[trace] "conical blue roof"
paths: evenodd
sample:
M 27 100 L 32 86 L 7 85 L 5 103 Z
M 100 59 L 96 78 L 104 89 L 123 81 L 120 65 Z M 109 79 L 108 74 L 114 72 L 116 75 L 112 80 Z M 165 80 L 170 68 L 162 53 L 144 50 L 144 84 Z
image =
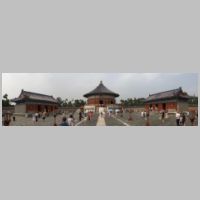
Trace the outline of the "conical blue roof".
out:
M 116 97 L 120 97 L 118 96 L 120 95 L 110 90 L 105 86 L 104 85 L 102 81 L 100 83 L 95 89 L 88 93 L 83 96 L 85 97 L 89 97 L 95 95 L 108 95 Z

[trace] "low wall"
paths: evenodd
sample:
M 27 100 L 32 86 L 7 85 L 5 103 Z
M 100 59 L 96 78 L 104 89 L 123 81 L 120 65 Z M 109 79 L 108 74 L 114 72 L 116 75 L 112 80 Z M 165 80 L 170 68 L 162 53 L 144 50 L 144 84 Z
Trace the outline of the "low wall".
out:
M 125 112 L 126 110 L 130 110 L 136 112 L 141 112 L 145 111 L 145 107 L 124 107 Z M 189 106 L 188 109 L 189 112 L 192 111 L 198 112 L 198 106 Z M 176 110 L 174 109 L 169 109 L 169 112 L 176 112 Z
M 141 112 L 145 111 L 145 107 L 143 106 L 139 107 L 124 107 L 124 110 L 127 111 L 140 112 Z
M 10 106 L 8 107 L 2 107 L 2 114 L 7 113 L 5 112 L 9 112 L 13 114 L 15 109 L 14 106 Z
M 73 108 L 69 107 L 59 107 L 57 111 L 59 113 L 73 113 L 80 108 L 77 107 L 71 107 Z

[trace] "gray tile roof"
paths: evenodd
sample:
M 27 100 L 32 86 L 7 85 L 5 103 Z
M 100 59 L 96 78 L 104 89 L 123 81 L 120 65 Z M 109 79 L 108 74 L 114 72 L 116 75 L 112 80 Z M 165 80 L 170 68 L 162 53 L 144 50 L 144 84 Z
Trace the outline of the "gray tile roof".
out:
M 28 100 L 41 101 L 45 102 L 58 103 L 56 99 L 52 96 L 38 93 L 32 92 L 30 92 L 22 90 L 21 93 L 18 98 L 13 99 L 12 101 L 14 102 L 18 102 L 24 100 Z
M 88 93 L 84 95 L 84 97 L 88 97 L 94 95 L 110 95 L 115 97 L 119 97 L 119 94 L 115 93 L 107 88 L 106 85 L 105 87 L 102 81 L 100 83 L 95 89 Z
M 179 87 L 179 88 L 167 91 L 157 93 L 153 94 L 150 94 L 149 97 L 147 97 L 145 101 L 148 102 L 159 100 L 167 99 L 176 98 L 189 99 L 189 95 L 187 93 L 183 92 L 181 87 Z

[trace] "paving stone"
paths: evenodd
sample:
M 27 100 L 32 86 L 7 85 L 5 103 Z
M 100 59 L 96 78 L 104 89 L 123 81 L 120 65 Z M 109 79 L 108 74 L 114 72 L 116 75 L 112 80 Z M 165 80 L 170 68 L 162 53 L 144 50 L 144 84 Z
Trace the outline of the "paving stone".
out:
M 145 119 L 141 117 L 140 113 L 136 112 L 135 112 L 131 114 L 132 118 L 131 122 L 129 119 L 130 116 L 129 113 L 124 113 L 122 118 L 121 115 L 108 116 L 110 115 L 106 114 L 105 117 L 105 122 L 106 126 L 122 126 L 126 125 L 121 122 L 126 123 L 131 126 L 144 126 L 146 125 L 146 121 Z M 47 117 L 45 120 L 39 119 L 38 122 L 34 123 L 31 118 L 27 118 L 20 116 L 16 116 L 16 122 L 12 121 L 10 125 L 13 126 L 53 126 L 54 124 L 54 117 L 52 116 Z M 162 122 L 159 118 L 159 114 L 157 113 L 150 113 L 150 119 L 149 117 L 150 126 L 176 126 L 176 122 L 175 115 L 169 115 L 169 118 L 164 120 L 166 121 L 163 124 Z M 87 119 L 82 122 L 79 123 L 79 117 L 77 111 L 74 115 L 76 125 L 78 122 L 78 126 L 96 126 L 99 115 L 96 112 L 93 116 L 91 120 L 87 120 Z M 62 121 L 62 115 L 58 115 L 56 118 L 56 124 L 59 125 Z M 191 126 L 189 118 L 187 118 L 186 121 L 186 126 Z M 198 119 L 196 119 L 195 122 L 195 126 L 198 126 Z M 120 119 L 122 122 L 119 121 Z
M 157 113 L 150 113 L 149 122 L 150 122 L 150 126 L 176 126 L 176 119 L 174 114 L 169 114 L 167 119 L 164 120 L 164 122 L 163 124 L 159 117 L 161 116 Z M 148 122 L 144 119 L 146 118 L 142 118 L 140 113 L 135 112 L 131 114 L 132 118 L 131 122 L 129 119 L 129 113 L 124 113 L 122 118 L 119 114 L 117 117 L 118 118 L 130 125 L 133 126 L 146 126 L 146 122 Z M 191 124 L 189 118 L 187 118 L 186 121 L 186 126 L 191 126 Z M 195 122 L 195 126 L 198 126 L 198 119 L 196 119 Z

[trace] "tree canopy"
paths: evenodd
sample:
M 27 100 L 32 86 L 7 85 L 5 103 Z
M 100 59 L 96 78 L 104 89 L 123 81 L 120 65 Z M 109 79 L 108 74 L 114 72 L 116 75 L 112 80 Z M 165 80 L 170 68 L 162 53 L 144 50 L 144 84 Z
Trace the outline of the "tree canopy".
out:
M 2 104 L 3 107 L 11 106 L 10 101 L 8 98 L 8 94 L 5 94 L 3 95 Z
M 198 104 L 198 97 L 194 96 L 192 96 L 189 100 L 189 105 L 193 106 L 197 106 Z
M 57 100 L 60 106 L 65 107 L 80 107 L 85 105 L 86 103 L 84 100 L 80 99 L 76 99 L 68 100 L 67 98 L 63 100 L 61 97 L 58 97 Z
M 127 107 L 132 106 L 144 106 L 144 103 L 145 99 L 143 98 L 130 98 L 126 99 L 121 99 L 120 101 L 122 105 Z

